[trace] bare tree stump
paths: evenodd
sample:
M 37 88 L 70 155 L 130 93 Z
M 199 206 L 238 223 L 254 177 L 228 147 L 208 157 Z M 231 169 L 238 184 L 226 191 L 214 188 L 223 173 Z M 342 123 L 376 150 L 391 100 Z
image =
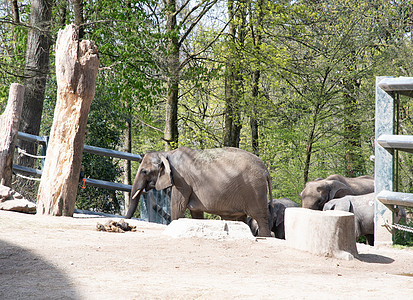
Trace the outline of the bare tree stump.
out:
M 14 149 L 16 142 L 22 111 L 24 96 L 24 86 L 20 84 L 14 83 L 10 87 L 8 103 L 4 112 L 0 117 L 0 184 L 11 187 L 13 160 Z
M 92 41 L 84 40 L 80 42 L 78 28 L 72 24 L 59 32 L 56 44 L 56 73 L 58 88 L 57 100 L 43 172 L 37 199 L 37 213 L 59 216 L 73 216 L 81 167 L 81 163 L 87 119 L 91 102 L 94 97 L 95 91 L 96 79 L 99 63 L 97 47 Z

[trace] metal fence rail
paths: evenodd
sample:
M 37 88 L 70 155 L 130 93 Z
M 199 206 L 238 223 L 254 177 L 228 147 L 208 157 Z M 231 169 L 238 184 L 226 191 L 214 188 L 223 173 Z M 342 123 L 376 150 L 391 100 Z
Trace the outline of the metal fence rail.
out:
M 171 220 L 170 213 L 170 198 L 168 190 L 160 191 L 152 190 L 147 193 L 143 193 L 140 200 L 141 210 L 141 218 L 147 221 L 165 224 L 169 224 Z M 142 156 L 140 155 L 87 145 L 84 145 L 84 153 L 89 153 L 97 155 L 106 156 L 122 159 L 141 162 Z M 133 187 L 130 185 L 89 178 L 84 178 L 83 180 L 85 185 L 101 188 L 130 192 Z M 26 133 L 18 132 L 18 139 L 32 142 L 40 144 L 42 147 L 42 160 L 44 160 L 46 153 L 48 137 L 42 137 Z M 14 164 L 12 169 L 15 173 L 33 176 L 29 179 L 39 180 L 42 175 L 42 171 L 37 169 L 27 167 Z

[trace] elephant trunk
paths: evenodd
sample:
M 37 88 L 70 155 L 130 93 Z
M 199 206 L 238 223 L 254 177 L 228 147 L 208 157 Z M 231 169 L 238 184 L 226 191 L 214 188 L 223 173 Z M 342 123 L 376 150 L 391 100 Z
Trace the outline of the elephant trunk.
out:
M 128 219 L 129 219 L 132 217 L 136 210 L 139 202 L 141 191 L 142 193 L 142 189 L 140 189 L 135 192 L 131 198 L 130 205 L 127 213 L 125 218 Z

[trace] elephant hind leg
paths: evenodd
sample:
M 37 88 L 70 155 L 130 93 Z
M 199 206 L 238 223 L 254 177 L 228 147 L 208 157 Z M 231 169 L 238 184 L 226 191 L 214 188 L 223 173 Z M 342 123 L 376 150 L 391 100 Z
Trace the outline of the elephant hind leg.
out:
M 258 236 L 263 237 L 272 237 L 271 232 L 269 228 L 269 226 L 268 219 L 264 218 L 259 218 L 261 219 L 256 219 L 258 224 Z
M 366 238 L 367 244 L 371 246 L 374 246 L 374 235 L 372 234 L 366 234 L 365 236 Z

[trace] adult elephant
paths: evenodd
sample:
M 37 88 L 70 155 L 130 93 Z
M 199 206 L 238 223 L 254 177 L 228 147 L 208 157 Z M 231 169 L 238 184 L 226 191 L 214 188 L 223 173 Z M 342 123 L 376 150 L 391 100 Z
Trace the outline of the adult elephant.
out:
M 171 219 L 175 220 L 184 217 L 184 212 L 188 207 L 193 218 L 203 218 L 203 213 L 206 212 L 218 215 L 227 220 L 246 220 L 248 215 L 257 220 L 259 228 L 259 236 L 270 236 L 267 191 L 268 190 L 272 202 L 271 182 L 268 170 L 260 158 L 246 151 L 236 148 L 226 148 L 202 150 L 195 150 L 185 147 L 181 147 L 175 150 L 166 152 L 152 152 L 145 155 L 138 170 L 131 192 L 131 203 L 126 218 L 131 218 L 137 207 L 140 195 L 143 190 L 147 191 L 154 188 L 160 190 L 171 187 Z
M 273 233 L 275 238 L 285 239 L 285 227 L 284 223 L 285 209 L 289 207 L 298 207 L 298 205 L 293 201 L 287 198 L 283 198 L 281 199 L 274 199 L 272 207 L 269 203 L 269 212 L 270 216 L 269 219 L 273 221 L 270 225 L 272 233 Z M 256 236 L 258 233 L 258 225 L 256 221 L 250 217 L 248 217 L 247 222 L 250 228 L 253 235 Z
M 317 210 L 322 210 L 325 203 L 333 199 L 343 197 L 347 195 L 361 195 L 374 192 L 374 178 L 370 176 L 362 176 L 354 178 L 349 178 L 337 174 L 328 176 L 326 179 L 317 179 L 307 183 L 301 194 L 302 200 L 302 207 Z

